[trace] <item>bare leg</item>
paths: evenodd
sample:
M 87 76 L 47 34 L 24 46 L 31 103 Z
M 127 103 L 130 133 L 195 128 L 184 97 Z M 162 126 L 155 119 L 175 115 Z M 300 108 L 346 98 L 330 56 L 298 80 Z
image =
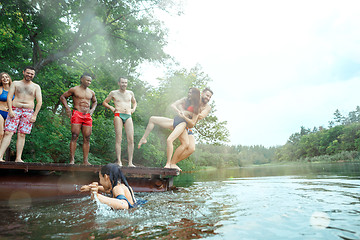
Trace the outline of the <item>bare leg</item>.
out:
M 163 117 L 153 116 L 151 118 L 150 116 L 149 122 L 146 129 L 144 134 L 138 144 L 138 149 L 142 146 L 140 145 L 147 143 L 147 141 L 146 139 L 150 133 L 153 129 L 155 125 L 158 125 L 163 128 L 172 129 L 173 127 L 173 119 Z
M 187 123 L 183 122 L 179 124 L 176 127 L 169 136 L 167 140 L 167 162 L 164 168 L 170 168 L 171 166 L 171 160 L 173 152 L 173 141 L 181 135 L 185 129 Z
M 4 161 L 3 160 L 3 157 L 5 153 L 6 150 L 10 144 L 11 140 L 12 137 L 14 133 L 13 132 L 5 131 L 4 137 L 1 143 L 0 150 L 0 160 Z
M 74 159 L 76 147 L 77 140 L 79 136 L 81 128 L 81 125 L 79 124 L 71 124 L 71 129 L 72 135 L 70 143 L 70 164 L 74 164 L 75 163 L 75 159 Z
M 90 138 L 92 131 L 92 127 L 90 126 L 82 126 L 83 142 L 83 164 L 86 165 L 91 165 L 88 160 L 88 156 L 90 147 Z
M 5 121 L 3 117 L 1 115 L 0 118 L 0 144 L 1 146 L 1 142 L 4 136 L 4 123 Z
M 175 165 L 179 162 L 189 157 L 195 150 L 195 139 L 193 135 L 188 135 L 189 143 L 188 147 L 184 149 L 185 150 L 181 152 L 179 151 L 175 156 L 176 150 L 175 152 L 172 161 L 171 159 L 171 164 L 175 164 Z
M 116 155 L 116 159 L 117 157 L 116 163 L 121 166 L 122 166 L 121 157 L 121 148 L 122 136 L 122 132 L 123 124 L 122 119 L 119 118 L 121 117 L 115 117 L 114 120 L 114 124 L 116 139 L 115 147 Z
M 125 125 L 125 130 L 127 138 L 128 148 L 128 166 L 131 167 L 135 167 L 135 166 L 132 161 L 133 161 L 134 143 L 134 131 L 132 118 L 130 118 L 126 120 Z
M 180 168 L 174 163 L 174 159 L 177 159 L 182 152 L 189 147 L 189 136 L 186 129 L 181 134 L 179 137 L 179 141 L 180 139 L 181 144 L 175 151 L 173 156 L 171 160 L 171 165 L 170 163 L 171 168 L 175 168 L 179 170 L 180 171 L 182 171 L 181 168 Z
M 17 149 L 16 153 L 16 157 L 15 162 L 23 162 L 23 160 L 21 158 L 25 142 L 25 140 L 26 134 L 22 133 L 18 133 L 17 138 L 16 149 Z

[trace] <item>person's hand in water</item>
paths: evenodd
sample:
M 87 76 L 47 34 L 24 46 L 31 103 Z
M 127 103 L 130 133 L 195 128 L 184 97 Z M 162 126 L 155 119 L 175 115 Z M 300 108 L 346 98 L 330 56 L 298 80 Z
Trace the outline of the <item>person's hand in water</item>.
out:
M 93 183 L 89 185 L 91 189 L 91 199 L 93 199 L 94 201 L 95 195 L 97 195 L 99 190 L 98 188 L 98 184 L 97 182 L 93 182 Z
M 98 183 L 97 182 L 93 182 L 93 183 L 86 185 L 81 186 L 80 191 L 81 192 L 85 192 L 90 191 L 92 186 L 97 187 L 98 185 Z
M 82 187 L 81 185 L 80 192 L 86 192 L 91 190 L 89 189 L 91 189 L 89 185 L 83 185 Z

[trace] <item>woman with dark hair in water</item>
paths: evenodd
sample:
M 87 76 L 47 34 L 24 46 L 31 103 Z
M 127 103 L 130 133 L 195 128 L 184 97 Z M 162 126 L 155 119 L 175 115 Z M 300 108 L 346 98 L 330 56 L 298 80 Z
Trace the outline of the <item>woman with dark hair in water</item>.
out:
M 177 101 L 170 106 L 179 114 L 175 116 L 174 119 L 164 117 L 154 116 L 150 117 L 147 127 L 143 136 L 139 142 L 138 147 L 139 149 L 142 144 L 148 143 L 146 139 L 156 124 L 161 127 L 173 130 L 167 139 L 167 162 L 164 168 L 171 168 L 171 160 L 173 152 L 173 143 L 178 137 L 185 145 L 189 143 L 186 128 L 188 127 L 190 128 L 194 126 L 197 120 L 199 112 L 200 106 L 200 90 L 196 88 L 189 88 L 188 98 L 183 98 Z
M 132 189 L 129 185 L 118 164 L 110 163 L 103 166 L 99 173 L 100 185 L 96 182 L 90 183 L 92 184 L 82 186 L 80 190 L 81 192 L 90 191 L 91 193 L 91 197 L 93 200 L 96 196 L 101 203 L 106 204 L 114 209 L 126 209 L 135 208 L 136 200 Z M 108 197 L 99 193 L 99 191 L 105 193 L 110 193 L 111 197 Z

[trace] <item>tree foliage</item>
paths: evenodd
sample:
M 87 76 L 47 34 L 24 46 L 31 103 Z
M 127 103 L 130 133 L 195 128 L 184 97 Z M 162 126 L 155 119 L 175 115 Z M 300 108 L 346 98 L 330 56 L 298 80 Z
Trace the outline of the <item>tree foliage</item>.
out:
M 166 45 L 165 36 L 166 32 L 159 21 L 152 17 L 151 13 L 157 8 L 163 8 L 163 2 L 158 0 L 143 1 L 93 0 L 61 0 L 57 1 L 41 0 L 16 0 L 12 1 L 1 1 L 1 27 L 3 37 L 1 42 L 2 46 L 1 59 L 13 59 L 8 66 L 0 66 L 5 70 L 9 70 L 13 67 L 18 70 L 18 62 L 26 61 L 35 67 L 38 71 L 54 62 L 63 63 L 77 68 L 82 65 L 84 69 L 93 70 L 100 63 L 106 63 L 107 69 L 111 70 L 115 65 L 125 72 L 129 72 L 143 60 L 159 61 L 167 57 L 162 49 Z M 5 41 L 11 39 L 10 45 Z
M 329 128 L 327 129 L 322 127 L 316 128 L 312 131 L 302 126 L 299 133 L 292 134 L 286 144 L 278 149 L 276 156 L 279 161 L 295 161 L 303 159 L 307 159 L 325 155 L 329 156 L 339 154 L 346 152 L 360 152 L 360 108 L 358 105 L 355 111 L 350 112 L 347 117 L 343 116 L 338 109 L 334 113 L 334 119 L 329 122 Z
M 93 131 L 90 141 L 91 145 L 89 159 L 92 163 L 103 163 L 115 160 L 115 138 L 112 113 L 104 108 L 101 104 L 111 90 L 117 89 L 117 79 L 122 75 L 129 79 L 128 89 L 133 90 L 139 106 L 133 116 L 136 143 L 140 140 L 150 116 L 155 115 L 174 117 L 173 113 L 169 110 L 169 105 L 176 100 L 186 96 L 189 87 L 197 87 L 203 89 L 211 80 L 197 65 L 189 71 L 170 67 L 167 76 L 160 81 L 159 87 L 153 87 L 137 78 L 136 68 L 143 62 L 159 62 L 164 64 L 166 59 L 171 58 L 165 52 L 167 31 L 162 22 L 157 19 L 154 13 L 158 10 L 178 14 L 177 1 L 161 0 L 120 1 L 112 0 L 0 0 L 0 70 L 10 73 L 14 80 L 22 78 L 22 68 L 30 64 L 36 68 L 36 77 L 34 81 L 42 87 L 43 105 L 31 134 L 27 136 L 23 156 L 24 161 L 51 162 L 67 162 L 69 153 L 70 123 L 59 100 L 60 95 L 70 88 L 79 84 L 80 76 L 85 72 L 91 73 L 93 79 L 91 89 L 95 91 L 98 102 L 98 106 L 93 116 Z M 139 150 L 134 151 L 135 164 L 149 166 L 163 166 L 165 157 L 165 141 L 170 131 L 162 129 L 155 129 L 150 136 L 147 144 Z M 225 122 L 220 122 L 215 115 L 216 107 L 213 100 L 213 110 L 206 120 L 202 120 L 198 126 L 199 132 L 197 139 L 199 142 L 221 144 L 228 141 L 228 132 Z M 75 156 L 77 162 L 82 162 L 82 140 L 80 135 Z M 127 140 L 122 142 L 122 157 L 127 159 Z M 15 140 L 10 145 L 15 150 Z M 70 106 L 72 101 L 68 99 Z M 124 133 L 123 139 L 127 139 Z

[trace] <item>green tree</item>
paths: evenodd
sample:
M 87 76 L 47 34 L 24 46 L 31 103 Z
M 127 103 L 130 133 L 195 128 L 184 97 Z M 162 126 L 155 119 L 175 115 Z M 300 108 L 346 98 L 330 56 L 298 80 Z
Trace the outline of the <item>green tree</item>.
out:
M 166 45 L 165 36 L 166 32 L 159 21 L 152 17 L 153 10 L 166 7 L 167 9 L 172 5 L 164 5 L 164 1 L 154 0 L 147 1 L 87 0 L 62 0 L 58 1 L 38 0 L 15 0 L 13 1 L 1 1 L 1 28 L 6 38 L 11 38 L 14 44 L 1 49 L 2 58 L 28 61 L 38 70 L 54 62 L 60 62 L 77 67 L 82 64 L 84 68 L 92 68 L 91 64 L 103 62 L 110 62 L 109 69 L 112 69 L 115 64 L 124 71 L 128 72 L 144 60 L 162 60 L 167 56 L 162 49 Z

